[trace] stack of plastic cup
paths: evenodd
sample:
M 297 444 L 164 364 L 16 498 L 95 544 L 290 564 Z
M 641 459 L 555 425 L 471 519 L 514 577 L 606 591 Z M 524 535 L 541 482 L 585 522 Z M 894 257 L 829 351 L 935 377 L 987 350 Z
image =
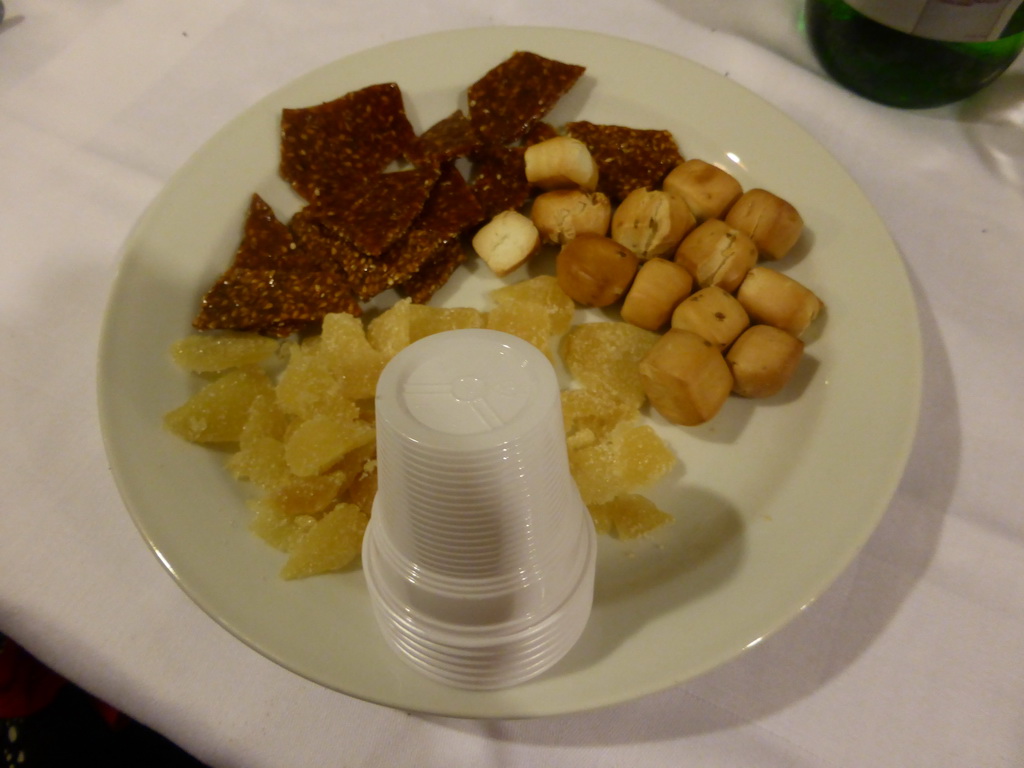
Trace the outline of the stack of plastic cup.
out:
M 363 546 L 363 567 L 378 624 L 388 645 L 423 674 L 452 686 L 473 689 L 494 689 L 515 685 L 549 670 L 577 642 L 588 620 L 592 604 L 596 545 L 594 527 L 569 471 L 557 379 L 549 360 L 529 343 L 508 334 L 486 330 L 458 330 L 433 335 L 412 344 L 393 358 L 379 378 L 376 402 L 379 487 Z

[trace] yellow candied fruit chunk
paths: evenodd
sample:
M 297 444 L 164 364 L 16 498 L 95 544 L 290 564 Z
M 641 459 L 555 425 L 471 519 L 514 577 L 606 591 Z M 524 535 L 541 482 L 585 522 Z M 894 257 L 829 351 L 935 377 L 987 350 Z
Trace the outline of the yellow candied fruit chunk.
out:
M 483 312 L 469 307 L 446 308 L 420 304 L 412 304 L 409 309 L 410 317 L 410 341 L 413 342 L 431 335 L 443 332 L 455 330 L 484 328 L 486 323 L 486 318 Z
M 340 472 L 321 476 L 299 477 L 267 494 L 264 500 L 267 505 L 283 516 L 290 517 L 308 516 L 317 517 L 333 504 L 345 484 L 346 476 Z
M 413 304 L 410 298 L 403 298 L 368 323 L 366 332 L 369 343 L 389 360 L 412 342 L 410 324 Z
M 283 514 L 267 503 L 261 498 L 250 505 L 255 514 L 249 525 L 250 531 L 272 547 L 284 552 L 289 552 L 298 540 L 317 522 L 316 518 L 309 516 L 292 516 Z
M 363 321 L 347 313 L 333 313 L 324 317 L 322 324 L 320 353 L 328 370 L 338 379 L 340 395 L 351 400 L 372 398 L 375 394 L 377 380 L 386 361 L 385 356 L 371 345 L 367 338 Z
M 570 471 L 577 485 L 582 498 L 587 505 L 603 503 L 610 500 L 623 490 L 618 487 L 614 474 L 615 462 L 612 447 L 608 440 L 602 440 L 576 447 L 570 445 L 568 452 Z
M 575 302 L 562 289 L 553 275 L 541 275 L 496 289 L 489 294 L 495 305 L 510 303 L 517 306 L 527 303 L 539 304 L 544 307 L 550 319 L 551 333 L 557 335 L 567 332 L 571 326 L 575 311 Z
M 594 438 L 606 436 L 620 423 L 633 421 L 639 417 L 638 409 L 603 390 L 580 388 L 561 391 L 561 405 L 565 430 L 567 435 L 574 435 L 582 431 L 589 431 Z
M 354 418 L 358 416 L 359 410 L 355 403 L 345 396 L 343 383 L 332 367 L 330 355 L 322 353 L 322 337 L 315 337 L 288 346 L 288 363 L 278 379 L 276 389 L 277 403 L 285 413 L 305 420 L 317 415 L 332 415 L 342 418 Z
M 227 465 L 229 471 L 237 480 L 247 480 L 263 490 L 272 490 L 284 486 L 295 477 L 291 471 L 285 458 L 284 442 L 272 437 L 261 437 L 246 442 L 243 447 L 229 458 Z
M 360 554 L 363 536 L 369 517 L 355 505 L 342 503 L 336 506 L 321 518 L 292 544 L 289 557 L 280 574 L 285 579 L 297 579 L 342 569 L 357 559 Z
M 376 455 L 376 443 L 372 441 L 366 444 L 353 449 L 346 453 L 342 460 L 336 464 L 334 471 L 344 473 L 351 482 L 367 472 L 367 465 L 372 465 Z M 348 482 L 346 487 L 352 483 Z
M 614 521 L 612 515 L 611 502 L 603 504 L 592 504 L 587 507 L 594 524 L 597 535 L 611 535 L 614 531 Z
M 487 329 L 505 332 L 523 339 L 537 348 L 550 359 L 552 355 L 550 341 L 552 334 L 551 319 L 547 311 L 542 305 L 530 302 L 519 303 L 508 301 L 495 306 L 487 315 Z
M 349 451 L 371 443 L 375 437 L 374 425 L 359 419 L 345 419 L 327 415 L 319 415 L 298 423 L 290 433 L 285 443 L 285 459 L 291 471 L 296 475 L 302 477 L 319 474 L 341 461 Z
M 253 402 L 259 396 L 273 396 L 273 387 L 266 373 L 257 368 L 232 369 L 206 385 L 179 407 L 167 413 L 164 418 L 165 425 L 171 432 L 188 441 L 199 443 L 225 443 L 239 440 Z
M 352 480 L 345 490 L 343 500 L 356 506 L 369 516 L 377 490 L 377 466 L 375 458 L 366 461 L 358 472 L 352 476 Z
M 629 493 L 652 484 L 665 475 L 675 465 L 675 458 L 671 451 L 650 426 L 619 425 L 611 434 L 595 442 L 576 447 L 570 444 L 568 450 L 570 469 L 585 503 L 589 505 L 605 503 L 624 493 Z
M 635 408 L 640 408 L 646 399 L 639 373 L 639 364 L 659 338 L 658 334 L 640 328 L 624 322 L 609 321 L 582 324 L 571 329 L 562 339 L 560 351 L 568 371 L 584 387 L 609 394 L 623 403 Z
M 240 447 L 243 451 L 250 445 L 265 438 L 280 440 L 285 436 L 289 420 L 287 416 L 278 405 L 273 395 L 259 395 L 252 402 L 239 439 Z
M 650 425 L 641 425 L 616 429 L 613 437 L 617 450 L 617 474 L 620 482 L 628 489 L 648 487 L 666 475 L 676 465 L 676 457 L 668 446 Z
M 406 298 L 397 302 L 387 310 L 369 322 L 366 332 L 368 342 L 388 360 L 410 344 L 418 340 L 437 333 L 453 330 L 483 328 L 486 324 L 486 317 L 483 312 L 470 307 L 459 307 L 447 308 L 413 303 L 410 299 Z
M 214 373 L 236 368 L 259 365 L 273 356 L 280 346 L 280 341 L 252 333 L 234 332 L 194 333 L 177 341 L 171 347 L 171 357 L 177 365 L 188 371 L 196 373 Z
M 638 538 L 670 522 L 673 518 L 663 511 L 651 500 L 643 496 L 635 494 L 623 494 L 605 503 L 591 506 L 590 511 L 596 525 L 605 526 L 619 538 L 625 540 Z
M 566 438 L 567 447 L 570 452 L 595 444 L 598 439 L 592 430 L 587 428 L 574 430 L 572 433 L 567 433 Z

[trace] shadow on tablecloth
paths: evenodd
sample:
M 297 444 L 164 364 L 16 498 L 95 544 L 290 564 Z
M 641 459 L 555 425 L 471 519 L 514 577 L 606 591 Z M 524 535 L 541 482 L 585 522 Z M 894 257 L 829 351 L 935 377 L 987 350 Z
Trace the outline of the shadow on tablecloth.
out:
M 112 768 L 205 768 L 202 764 L 162 736 L 87 693 L 46 667 L 10 639 L 0 635 L 0 742 L 4 764 L 21 768 L 61 768 L 82 763 Z

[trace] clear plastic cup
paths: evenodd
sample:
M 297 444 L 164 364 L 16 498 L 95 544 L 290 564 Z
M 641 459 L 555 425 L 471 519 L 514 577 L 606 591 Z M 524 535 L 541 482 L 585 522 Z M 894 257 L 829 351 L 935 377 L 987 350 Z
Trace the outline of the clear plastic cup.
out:
M 363 568 L 378 624 L 388 644 L 424 675 L 462 688 L 493 689 L 517 684 L 548 670 L 576 643 L 588 620 L 592 601 L 596 544 L 593 525 L 569 471 L 557 378 L 549 360 L 529 343 L 508 334 L 486 330 L 459 330 L 433 335 L 408 346 L 387 365 L 378 382 L 376 406 L 379 487 L 363 546 Z

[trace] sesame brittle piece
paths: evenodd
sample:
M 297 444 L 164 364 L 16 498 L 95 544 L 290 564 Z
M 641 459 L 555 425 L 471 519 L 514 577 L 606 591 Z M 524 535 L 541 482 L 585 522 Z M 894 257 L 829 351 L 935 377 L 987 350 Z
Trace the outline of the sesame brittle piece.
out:
M 586 68 L 553 60 L 531 52 L 519 51 L 486 73 L 468 89 L 469 118 L 478 134 L 490 145 L 505 145 L 522 139 L 538 121 L 542 119 L 582 76 Z
M 258 270 L 232 267 L 212 286 L 203 299 L 200 311 L 192 325 L 198 330 L 212 330 L 217 329 L 255 332 L 274 337 L 284 337 L 306 326 L 319 322 L 327 313 L 346 312 L 359 316 L 361 309 L 345 278 L 337 273 L 278 270 Z
M 315 270 L 345 274 L 344 263 L 359 253 L 358 249 L 348 241 L 343 239 L 332 229 L 323 223 L 311 207 L 306 207 L 295 213 L 288 224 L 299 248 L 304 255 L 303 260 L 314 266 Z
M 404 234 L 423 209 L 439 176 L 439 170 L 433 166 L 378 174 L 371 177 L 361 185 L 320 197 L 312 206 L 312 215 L 368 256 L 377 256 L 384 252 Z
M 621 201 L 636 188 L 656 188 L 671 170 L 684 161 L 672 133 L 664 130 L 638 129 L 621 126 L 596 124 L 585 121 L 579 121 L 566 124 L 566 134 L 583 142 L 589 149 L 599 168 L 598 191 L 604 192 L 615 202 Z
M 446 238 L 453 237 L 485 219 L 485 213 L 476 196 L 457 168 L 452 164 L 448 164 L 442 169 L 440 178 L 431 196 L 425 205 L 420 219 L 414 224 L 414 228 L 434 232 Z
M 420 268 L 415 274 L 399 286 L 401 292 L 417 304 L 425 304 L 442 287 L 447 283 L 453 273 L 466 259 L 465 248 L 458 239 L 451 239 L 443 244 Z
M 306 201 L 314 201 L 322 194 L 353 182 L 360 182 L 383 171 L 391 163 L 406 155 L 416 141 L 415 132 L 406 114 L 400 89 L 396 83 L 381 83 L 353 91 L 337 99 L 315 106 L 282 110 L 280 173 Z
M 251 269 L 267 269 L 284 268 L 296 253 L 296 243 L 288 227 L 279 221 L 271 207 L 257 194 L 253 193 L 244 223 L 242 239 L 235 253 L 233 262 L 234 266 Z
M 474 129 L 468 117 L 459 109 L 436 123 L 421 134 L 415 145 L 408 154 L 413 162 L 422 164 L 426 163 L 435 164 L 469 156 L 482 145 L 482 140 Z
M 367 301 L 383 291 L 406 282 L 440 251 L 448 252 L 448 242 L 458 239 L 460 233 L 483 218 L 482 209 L 458 170 L 450 164 L 441 171 L 441 178 L 436 185 L 420 216 L 406 234 L 386 252 L 376 257 L 366 254 L 348 255 L 345 268 L 350 277 L 353 288 L 363 301 Z M 443 259 L 450 263 L 450 254 Z
M 521 147 L 490 147 L 474 157 L 474 171 L 471 181 L 472 189 L 488 219 L 503 211 L 520 208 L 529 198 L 531 188 L 526 176 L 524 154 L 525 150 Z

